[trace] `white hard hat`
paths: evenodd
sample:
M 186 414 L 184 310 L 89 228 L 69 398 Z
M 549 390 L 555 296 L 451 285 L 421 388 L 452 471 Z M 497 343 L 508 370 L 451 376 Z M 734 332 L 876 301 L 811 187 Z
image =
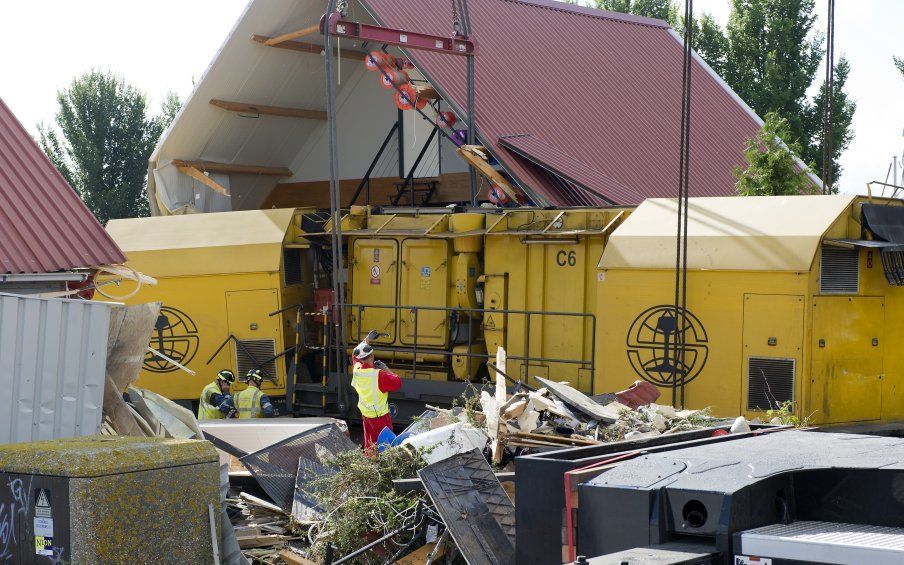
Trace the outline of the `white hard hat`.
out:
M 373 354 L 374 348 L 370 344 L 365 341 L 363 341 L 356 346 L 353 352 L 354 356 L 359 359 L 364 359 L 368 357 Z

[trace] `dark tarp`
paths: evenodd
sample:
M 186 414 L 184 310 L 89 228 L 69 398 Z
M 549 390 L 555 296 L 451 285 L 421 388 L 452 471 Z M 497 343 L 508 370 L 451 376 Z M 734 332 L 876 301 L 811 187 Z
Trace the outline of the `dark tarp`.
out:
M 862 206 L 862 212 L 864 224 L 873 234 L 885 241 L 904 244 L 904 206 L 879 205 L 864 203 Z

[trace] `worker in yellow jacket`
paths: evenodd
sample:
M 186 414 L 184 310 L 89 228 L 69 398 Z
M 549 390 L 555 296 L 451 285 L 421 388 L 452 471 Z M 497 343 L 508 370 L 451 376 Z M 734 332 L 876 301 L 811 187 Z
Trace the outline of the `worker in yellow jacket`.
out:
M 247 374 L 247 388 L 235 394 L 234 399 L 235 408 L 237 409 L 239 419 L 245 419 L 266 417 L 267 418 L 276 416 L 277 413 L 268 396 L 260 390 L 263 379 L 260 370 L 252 369 Z
M 235 381 L 235 374 L 227 368 L 218 372 L 216 379 L 212 382 L 205 386 L 201 393 L 197 416 L 198 420 L 220 419 L 232 417 L 235 412 L 232 396 L 230 394 L 230 387 Z
M 370 451 L 375 448 L 379 434 L 385 428 L 393 429 L 393 425 L 388 402 L 388 393 L 399 389 L 402 384 L 400 377 L 388 370 L 388 366 L 374 358 L 374 349 L 367 339 L 357 346 L 353 352 L 353 370 L 352 385 L 358 395 L 358 408 L 362 416 L 363 434 L 363 443 L 365 451 Z

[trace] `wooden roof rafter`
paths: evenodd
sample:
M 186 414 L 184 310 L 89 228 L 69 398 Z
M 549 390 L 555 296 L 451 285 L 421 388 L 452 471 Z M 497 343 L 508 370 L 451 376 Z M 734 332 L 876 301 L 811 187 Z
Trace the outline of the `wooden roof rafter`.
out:
M 241 164 L 221 163 L 211 161 L 174 159 L 170 163 L 176 167 L 193 168 L 205 173 L 243 174 L 284 177 L 291 177 L 293 174 L 291 170 L 285 167 L 280 167 L 262 166 Z
M 277 45 L 284 42 L 293 40 L 318 32 L 320 28 L 319 24 L 315 24 L 301 29 L 277 36 L 272 37 L 264 42 L 265 45 L 272 46 Z
M 255 115 L 265 115 L 306 119 L 327 120 L 327 113 L 322 110 L 317 110 L 287 107 L 263 105 L 241 102 L 223 100 L 214 98 L 209 101 L 211 105 L 219 107 L 225 110 L 240 113 Z
M 268 45 L 267 42 L 273 40 L 274 37 L 263 35 L 255 34 L 250 38 L 254 41 L 270 47 L 320 55 L 323 51 L 323 44 L 311 43 L 297 41 L 282 41 L 282 42 Z M 335 55 L 346 59 L 361 60 L 365 56 L 365 52 L 351 49 L 342 49 L 334 48 Z

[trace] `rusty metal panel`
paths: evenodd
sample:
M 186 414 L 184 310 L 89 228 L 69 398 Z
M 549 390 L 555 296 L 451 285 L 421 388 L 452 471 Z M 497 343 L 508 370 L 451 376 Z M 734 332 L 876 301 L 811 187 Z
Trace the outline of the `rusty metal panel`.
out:
M 54 439 L 97 434 L 101 422 L 111 304 L 83 300 L 47 299 L 4 294 L 0 294 L 0 390 L 5 391 L 0 397 L 0 444 Z

